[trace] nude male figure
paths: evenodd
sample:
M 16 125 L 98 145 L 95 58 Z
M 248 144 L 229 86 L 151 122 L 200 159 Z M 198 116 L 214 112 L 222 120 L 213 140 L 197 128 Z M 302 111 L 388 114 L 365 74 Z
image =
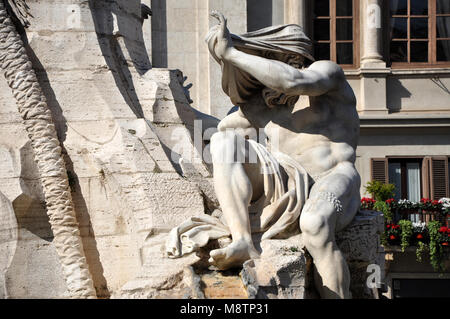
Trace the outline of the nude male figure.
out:
M 218 131 L 211 139 L 211 151 L 213 162 L 215 190 L 232 235 L 232 243 L 227 247 L 211 251 L 210 262 L 222 270 L 238 265 L 249 259 L 259 257 L 252 241 L 248 208 L 252 201 L 260 197 L 264 190 L 264 184 L 257 163 L 224 162 L 219 157 L 233 146 L 236 152 L 247 151 L 235 147 L 235 140 L 243 137 L 225 132 L 233 129 L 263 128 L 269 140 L 278 138 L 279 150 L 299 162 L 314 181 L 300 216 L 300 227 L 305 246 L 313 258 L 316 271 L 316 283 L 322 298 L 350 298 L 349 286 L 350 276 L 346 262 L 335 241 L 335 232 L 341 230 L 350 223 L 359 208 L 360 198 L 360 178 L 354 166 L 359 128 L 359 119 L 356 109 L 356 100 L 341 68 L 331 61 L 320 61 L 312 63 L 308 68 L 301 69 L 305 57 L 285 54 L 274 54 L 272 59 L 246 53 L 236 49 L 227 27 L 226 19 L 218 11 L 211 14 L 220 21 L 212 30 L 218 36 L 213 51 L 218 58 L 251 75 L 266 87 L 290 95 L 306 95 L 310 97 L 310 106 L 302 109 L 292 106 L 280 105 L 269 109 L 260 93 L 256 94 L 247 102 L 239 105 L 239 110 L 224 118 L 219 124 Z

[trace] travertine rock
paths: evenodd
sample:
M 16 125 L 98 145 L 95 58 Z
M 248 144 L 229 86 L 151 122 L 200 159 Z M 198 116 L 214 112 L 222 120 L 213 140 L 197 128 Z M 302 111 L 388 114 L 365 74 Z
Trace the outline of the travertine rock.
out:
M 306 257 L 303 244 L 301 240 L 301 235 L 297 235 L 286 240 L 265 240 L 261 242 L 262 253 L 260 259 L 251 260 L 244 263 L 241 274 L 243 281 L 247 288 L 249 298 L 289 299 L 306 299 L 310 297 L 308 289 L 309 271 L 311 264 L 311 258 Z
M 95 298 L 96 294 L 84 251 L 70 189 L 67 172 L 56 130 L 53 117 L 44 92 L 40 84 L 24 42 L 19 32 L 24 27 L 28 26 L 29 9 L 24 0 L 0 3 L 0 67 L 16 101 L 18 110 L 21 116 L 23 125 L 30 140 L 46 204 L 46 211 L 53 235 L 53 245 L 56 251 L 70 297 L 77 298 Z
M 301 299 L 318 298 L 313 281 L 313 266 L 311 257 L 306 252 L 300 235 L 284 240 L 266 240 L 261 242 L 262 253 L 260 259 L 247 261 L 244 265 L 241 275 L 250 298 Z M 351 275 L 350 289 L 354 298 L 375 298 L 376 294 L 366 286 L 367 277 L 371 274 L 367 272 L 367 266 L 371 264 L 379 265 L 383 276 L 384 268 L 384 252 L 380 242 L 380 235 L 383 229 L 384 221 L 381 213 L 372 211 L 360 211 L 356 216 L 353 222 L 345 229 L 337 234 L 337 242 L 345 257 L 349 266 Z
M 142 35 L 142 26 L 137 14 L 141 4 L 136 1 L 100 1 L 80 3 L 69 0 L 29 2 L 33 17 L 27 35 L 34 67 L 49 104 L 63 151 L 85 253 L 98 297 L 109 297 L 140 273 L 142 266 L 141 249 L 148 234 L 166 231 L 190 216 L 205 213 L 205 203 L 213 210 L 215 201 L 207 167 L 201 161 L 191 163 L 191 157 L 183 155 L 183 165 L 179 164 L 180 156 L 171 156 L 171 149 L 179 143 L 186 153 L 198 154 L 192 143 L 194 112 L 190 107 L 183 88 L 181 72 L 162 69 L 151 69 Z M 2 203 L 0 210 L 0 295 L 6 297 L 67 297 L 65 284 L 54 252 L 53 237 L 48 221 L 42 192 L 28 139 L 12 95 L 4 80 L 0 80 L 0 188 Z M 36 271 L 36 265 L 48 262 Z
M 149 238 L 142 250 L 143 263 L 142 272 L 135 278 L 127 283 L 118 291 L 111 298 L 143 299 L 156 298 L 185 298 L 205 298 L 200 288 L 200 279 L 194 272 L 192 265 L 196 263 L 199 259 L 196 255 L 192 254 L 180 259 L 178 259 L 174 262 L 165 257 L 164 252 L 164 245 L 166 234 L 161 234 Z
M 233 282 L 238 279 L 234 276 L 225 277 L 207 271 L 208 250 L 220 247 L 225 247 L 230 244 L 230 240 L 223 240 L 213 243 L 202 252 L 189 254 L 179 259 L 168 259 L 164 254 L 164 243 L 167 237 L 167 233 L 163 233 L 148 238 L 141 254 L 145 259 L 143 271 L 136 278 L 125 285 L 116 293 L 115 298 L 200 298 L 223 295 L 229 298 L 243 298 L 243 294 L 235 289 L 241 289 Z M 264 240 L 260 242 L 261 258 L 245 262 L 240 275 L 248 298 L 291 299 L 314 299 L 319 298 L 314 286 L 313 262 L 311 257 L 306 251 L 300 234 L 285 240 Z M 369 274 L 366 267 L 370 264 L 377 264 L 384 271 L 384 253 L 380 244 L 379 236 L 383 228 L 383 217 L 381 213 L 372 211 L 360 211 L 356 216 L 353 222 L 343 231 L 337 234 L 337 241 L 345 256 L 351 272 L 351 291 L 354 298 L 375 298 L 375 293 L 366 287 L 366 281 Z M 206 277 L 210 281 L 219 276 L 214 285 L 216 290 L 224 290 L 220 295 L 206 286 L 204 294 L 198 284 L 199 276 Z M 254 235 L 255 242 L 260 241 L 260 236 Z
M 351 290 L 354 298 L 373 298 L 377 296 L 377 293 L 368 288 L 366 284 L 367 277 L 371 274 L 367 272 L 369 265 L 375 265 L 379 266 L 380 272 L 379 282 L 382 282 L 385 275 L 385 254 L 384 249 L 381 245 L 381 241 L 380 236 L 384 230 L 384 218 L 381 212 L 364 210 L 359 212 L 351 224 L 343 231 L 336 234 L 336 238 L 339 246 L 344 255 L 347 260 L 352 278 L 351 283 Z

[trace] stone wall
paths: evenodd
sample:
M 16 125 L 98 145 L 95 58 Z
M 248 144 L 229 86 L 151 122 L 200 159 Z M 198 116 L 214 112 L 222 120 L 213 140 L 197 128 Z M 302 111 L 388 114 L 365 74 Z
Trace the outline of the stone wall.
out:
M 206 212 L 204 202 L 214 202 L 204 194 L 212 194 L 208 180 L 210 174 L 205 164 L 189 163 L 189 158 L 184 158 L 184 165 L 179 164 L 179 154 L 172 155 L 168 148 L 180 142 L 195 156 L 198 152 L 191 143 L 194 114 L 187 101 L 180 72 L 161 69 L 150 70 L 151 65 L 143 38 L 139 1 L 61 1 L 28 1 L 32 12 L 31 26 L 24 37 L 41 85 L 44 90 L 56 124 L 66 163 L 79 225 L 88 262 L 99 297 L 108 297 L 139 273 L 142 265 L 141 249 L 146 237 L 167 230 L 189 217 Z M 1 199 L 0 250 L 2 254 L 0 269 L 0 295 L 8 298 L 25 297 L 66 297 L 65 285 L 52 244 L 53 236 L 47 219 L 45 205 L 29 142 L 10 91 L 4 80 L 0 80 L 0 99 L 2 106 L 0 113 L 0 189 Z M 202 177 L 202 183 L 184 178 L 185 173 Z
M 191 96 L 194 102 L 193 106 L 201 111 L 218 117 L 223 118 L 233 105 L 222 91 L 221 84 L 221 73 L 220 66 L 211 58 L 204 40 L 209 30 L 217 21 L 209 16 L 211 10 L 218 10 L 226 14 L 230 31 L 240 34 L 247 32 L 247 1 L 239 0 L 153 0 L 151 3 L 153 12 L 151 38 L 146 38 L 147 43 L 152 43 L 152 58 L 155 67 L 160 68 L 181 69 L 187 78 L 188 83 L 192 83 Z

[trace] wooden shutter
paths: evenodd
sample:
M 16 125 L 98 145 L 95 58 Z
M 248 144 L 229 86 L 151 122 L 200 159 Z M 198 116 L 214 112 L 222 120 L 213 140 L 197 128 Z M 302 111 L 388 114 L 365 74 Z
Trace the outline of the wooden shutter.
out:
M 448 161 L 447 157 L 432 157 L 430 163 L 431 163 L 430 168 L 430 181 L 431 199 L 438 200 L 444 197 L 448 197 L 449 190 L 448 183 Z
M 371 180 L 374 181 L 379 181 L 383 183 L 388 183 L 388 160 L 385 158 L 372 158 L 371 161 Z
M 422 197 L 427 198 L 431 198 L 431 176 L 430 171 L 431 173 L 431 157 L 426 156 L 428 157 L 424 157 L 422 164 Z

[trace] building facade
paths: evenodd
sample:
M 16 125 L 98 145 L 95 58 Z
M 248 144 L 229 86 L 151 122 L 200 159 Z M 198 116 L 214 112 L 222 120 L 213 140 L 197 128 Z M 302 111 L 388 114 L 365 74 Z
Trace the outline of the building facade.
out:
M 342 66 L 357 98 L 357 107 L 361 121 L 361 131 L 356 164 L 362 178 L 361 194 L 366 195 L 364 185 L 373 179 L 396 184 L 396 199 L 403 198 L 418 202 L 422 197 L 437 199 L 449 196 L 450 113 L 450 3 L 445 0 L 392 0 L 388 1 L 374 0 L 221 0 L 161 1 L 151 1 L 153 16 L 147 27 L 147 34 L 152 38 L 147 40 L 154 67 L 180 68 L 187 77 L 187 83 L 192 83 L 191 96 L 195 108 L 220 118 L 224 117 L 232 106 L 220 87 L 221 71 L 216 62 L 210 58 L 204 39 L 210 27 L 216 23 L 208 14 L 213 9 L 221 11 L 228 19 L 230 32 L 239 34 L 276 24 L 293 23 L 302 26 L 309 37 L 314 40 L 314 54 L 316 59 L 331 59 Z M 309 100 L 301 99 L 300 103 L 308 104 Z

